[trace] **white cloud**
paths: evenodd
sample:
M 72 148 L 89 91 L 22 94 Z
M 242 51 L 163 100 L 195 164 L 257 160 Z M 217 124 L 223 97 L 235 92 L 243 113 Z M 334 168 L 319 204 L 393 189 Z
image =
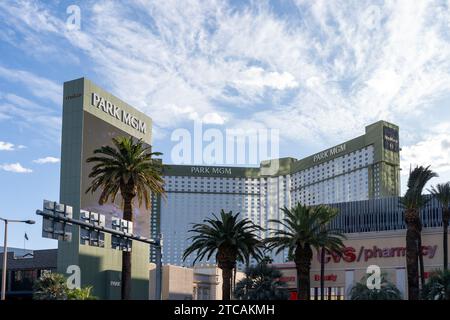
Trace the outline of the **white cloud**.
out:
M 69 47 L 65 46 L 56 46 L 54 40 L 49 37 L 53 34 L 64 33 L 66 29 L 65 20 L 68 16 L 65 11 L 65 7 L 61 7 L 62 12 L 56 12 L 50 8 L 49 3 L 24 0 L 26 1 L 16 1 L 14 4 L 3 1 L 0 2 L 0 21 L 8 21 L 8 24 L 15 26 L 11 29 L 5 28 L 1 28 L 0 33 L 0 40 L 23 51 L 27 54 L 47 64 L 50 56 L 53 63 L 80 63 L 80 61 Z
M 22 145 L 15 145 L 12 143 L 8 142 L 0 141 L 0 151 L 12 151 L 26 148 L 26 146 Z
M 40 158 L 32 161 L 35 163 L 40 164 L 55 163 L 59 163 L 60 161 L 60 159 L 55 157 L 47 156 L 49 157 Z
M 31 173 L 32 171 L 31 169 L 23 167 L 20 163 L 11 163 L 9 164 L 0 164 L 0 170 L 17 173 Z
M 16 126 L 21 129 L 37 132 L 41 135 L 44 135 L 48 141 L 60 141 L 61 119 L 58 111 L 52 108 L 44 107 L 37 103 L 21 96 L 9 93 L 2 95 L 0 93 L 0 122 L 4 117 L 4 120 L 14 119 Z M 22 149 L 26 146 L 20 145 L 14 147 L 17 149 Z
M 402 168 L 406 173 L 409 169 L 410 165 L 413 167 L 417 165 L 431 165 L 433 169 L 447 171 L 445 170 L 450 170 L 450 137 L 446 134 L 436 136 L 427 138 L 413 145 L 404 147 L 402 149 Z
M 410 166 L 414 167 L 418 165 L 422 165 L 426 166 L 430 165 L 433 170 L 439 172 L 437 173 L 448 171 L 450 170 L 450 137 L 448 133 L 450 129 L 450 123 L 442 123 L 441 125 L 432 129 L 431 133 L 427 135 L 420 141 L 411 145 L 402 147 L 401 156 L 402 173 L 407 176 Z
M 266 87 L 282 90 L 296 87 L 299 85 L 294 76 L 288 72 L 279 73 L 277 72 L 266 72 L 263 68 L 257 67 L 253 67 L 241 72 L 238 76 L 234 83 L 239 86 L 244 86 L 255 87 L 260 89 L 264 89 Z
M 229 122 L 243 117 L 239 114 L 248 112 L 247 121 L 261 122 L 261 117 L 268 127 L 286 128 L 282 134 L 297 141 L 305 141 L 305 129 L 318 142 L 342 135 L 346 138 L 361 133 L 365 125 L 382 118 L 393 121 L 401 117 L 408 110 L 423 111 L 433 106 L 433 101 L 450 88 L 450 58 L 450 47 L 439 31 L 447 17 L 433 20 L 428 19 L 438 8 L 424 1 L 414 10 L 405 1 L 383 6 L 371 6 L 317 1 L 306 5 L 299 3 L 299 9 L 305 9 L 304 21 L 308 28 L 291 25 L 264 6 L 231 11 L 227 5 L 218 3 L 204 7 L 195 2 L 187 11 L 172 2 L 145 4 L 147 9 L 142 9 L 154 19 L 158 34 L 153 33 L 138 22 L 130 23 L 119 6 L 102 3 L 97 6 L 99 15 L 96 21 L 96 33 L 91 39 L 93 47 L 89 54 L 109 72 L 122 75 L 114 77 L 114 86 L 122 91 L 130 91 L 130 77 L 141 80 L 147 87 L 132 88 L 128 95 L 149 103 L 141 107 L 159 120 L 159 112 L 154 108 L 167 106 L 178 121 L 160 121 L 164 127 L 208 113 L 218 113 L 222 111 L 214 102 L 229 101 Z M 96 54 L 105 51 L 126 62 L 122 67 L 139 71 L 139 75 L 123 71 L 114 64 L 111 55 Z M 128 20 L 125 24 L 115 24 L 117 30 L 110 30 L 111 23 L 104 21 L 107 12 L 108 19 Z M 278 104 L 285 89 L 294 89 L 291 99 Z M 238 95 L 230 96 L 224 89 L 230 84 L 238 90 Z M 251 106 L 256 103 L 267 105 L 268 110 L 253 111 Z M 125 40 L 130 47 L 113 45 L 113 38 Z M 262 97 L 267 89 L 277 89 L 269 98 Z M 143 51 L 148 52 L 145 58 L 138 58 Z M 93 40 L 109 38 L 108 43 Z M 129 60 L 130 50 L 135 58 Z M 140 73 L 143 69 L 149 77 Z M 286 121 L 291 124 L 287 130 Z
M 58 84 L 55 82 L 46 78 L 38 76 L 30 72 L 18 69 L 13 69 L 5 67 L 0 65 L 0 77 L 4 78 L 7 81 L 17 82 L 23 85 L 25 89 L 28 89 L 34 96 L 52 101 L 55 105 L 60 105 L 62 101 L 62 84 Z
M 226 122 L 226 118 L 221 115 L 217 113 L 208 113 L 204 115 L 202 119 L 203 123 L 207 124 L 211 124 L 222 125 Z
M 13 151 L 14 149 L 14 144 L 8 142 L 0 141 L 0 151 Z
M 367 124 L 382 119 L 394 122 L 402 121 L 407 115 L 409 123 L 420 122 L 421 116 L 440 107 L 435 103 L 450 93 L 450 45 L 448 31 L 450 16 L 449 9 L 430 0 L 411 6 L 409 1 L 380 2 L 292 1 L 290 13 L 277 14 L 269 2 L 251 2 L 235 8 L 231 3 L 219 1 L 191 1 L 188 7 L 176 1 L 152 1 L 141 0 L 124 4 L 119 2 L 99 1 L 85 7 L 91 14 L 83 16 L 81 32 L 66 32 L 63 20 L 42 6 L 31 6 L 23 3 L 3 5 L 5 22 L 12 30 L 35 43 L 44 42 L 61 48 L 61 39 L 66 39 L 63 46 L 81 50 L 105 86 L 126 101 L 150 115 L 162 133 L 194 119 L 210 118 L 214 124 L 231 124 L 246 120 L 246 124 L 280 129 L 282 137 L 301 143 L 314 143 L 321 146 L 332 144 L 361 134 Z M 37 95 L 42 82 L 29 74 L 2 69 L 0 75 L 28 84 Z M 43 94 L 60 103 L 61 91 L 53 84 L 50 91 Z M 407 135 L 415 129 L 401 128 Z M 140 13 L 139 17 L 129 14 L 137 9 Z

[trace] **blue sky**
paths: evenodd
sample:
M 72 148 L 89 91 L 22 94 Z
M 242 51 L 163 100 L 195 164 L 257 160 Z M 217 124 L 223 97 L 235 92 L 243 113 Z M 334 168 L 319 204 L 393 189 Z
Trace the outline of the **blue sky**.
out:
M 40 222 L 36 226 L 11 225 L 10 245 L 22 247 L 24 231 L 29 234 L 28 248 L 55 247 L 55 242 L 41 238 L 40 220 L 34 213 L 44 199 L 58 199 L 62 93 L 62 82 L 85 76 L 152 117 L 154 121 L 154 149 L 165 153 L 164 160 L 170 162 L 171 134 L 175 128 L 192 128 L 192 120 L 201 120 L 209 126 L 220 128 L 267 128 L 280 130 L 280 155 L 300 158 L 364 133 L 364 126 L 381 119 L 399 124 L 402 150 L 403 184 L 409 164 L 430 164 L 440 175 L 433 183 L 450 180 L 450 14 L 447 1 L 376 1 L 188 1 L 135 1 L 0 1 L 0 216 L 12 218 L 34 218 Z M 67 7 L 74 4 L 81 9 L 81 29 L 67 29 Z

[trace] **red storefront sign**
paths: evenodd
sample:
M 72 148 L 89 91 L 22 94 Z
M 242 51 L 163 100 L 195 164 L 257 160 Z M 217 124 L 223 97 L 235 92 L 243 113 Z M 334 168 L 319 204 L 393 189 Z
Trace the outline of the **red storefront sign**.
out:
M 331 274 L 327 275 L 324 275 L 324 281 L 329 281 L 336 282 L 337 278 L 337 275 L 335 274 Z M 321 280 L 321 276 L 317 274 L 315 275 L 314 276 L 314 281 L 319 281 Z
M 280 277 L 279 280 L 279 281 L 284 282 L 294 282 L 296 281 L 296 277 L 294 276 L 282 276 L 284 277 Z
M 282 276 L 284 277 L 280 277 L 278 280 L 282 282 L 296 282 L 296 277 L 294 276 Z M 324 281 L 329 281 L 336 282 L 338 276 L 335 274 L 328 274 L 324 276 Z M 320 281 L 320 274 L 316 274 L 314 275 L 313 276 L 313 281 Z
M 383 258 L 404 257 L 406 253 L 406 247 L 396 247 L 378 248 L 377 246 L 367 247 L 361 246 L 358 251 L 353 247 L 346 247 L 341 254 L 334 252 L 326 252 L 325 257 L 325 263 L 333 262 L 336 263 L 340 263 L 342 259 L 342 261 L 350 263 L 352 262 L 367 261 L 374 258 Z M 435 255 L 437 249 L 437 245 L 432 246 L 430 245 L 428 246 L 422 246 L 422 252 L 423 256 L 432 259 Z M 317 253 L 317 258 L 320 263 L 320 254 L 319 249 Z

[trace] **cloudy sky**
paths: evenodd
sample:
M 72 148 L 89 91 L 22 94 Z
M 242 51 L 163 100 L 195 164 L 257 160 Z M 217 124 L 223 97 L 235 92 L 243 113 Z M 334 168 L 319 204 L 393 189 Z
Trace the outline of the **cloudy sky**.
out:
M 230 128 L 260 128 L 277 129 L 280 133 L 280 155 L 300 158 L 364 133 L 365 125 L 383 119 L 399 125 L 402 150 L 402 183 L 411 164 L 431 165 L 440 175 L 433 183 L 450 180 L 450 14 L 448 1 L 376 1 L 202 1 L 130 1 L 0 1 L 0 217 L 36 218 L 34 211 L 41 206 L 42 198 L 58 200 L 62 93 L 62 82 L 85 76 L 147 114 L 154 119 L 154 149 L 165 153 L 164 160 L 170 163 L 171 133 L 178 128 L 191 128 L 194 120 L 203 120 L 206 125 L 224 130 Z M 26 245 L 31 248 L 56 246 L 53 241 L 40 239 L 40 225 L 34 227 L 15 225 L 11 244 L 23 248 L 23 233 L 27 232 L 32 240 Z M 74 4 L 80 8 L 81 22 L 79 30 L 68 25 L 72 12 L 67 8 Z

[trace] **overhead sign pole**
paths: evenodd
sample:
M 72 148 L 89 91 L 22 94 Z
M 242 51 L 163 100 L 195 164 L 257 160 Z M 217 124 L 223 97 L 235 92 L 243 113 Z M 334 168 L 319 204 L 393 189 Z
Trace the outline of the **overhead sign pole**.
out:
M 91 223 L 67 217 L 61 216 L 56 216 L 50 213 L 45 212 L 41 210 L 36 210 L 36 214 L 44 217 L 53 219 L 58 222 L 64 222 L 70 224 L 76 225 L 94 230 L 111 234 L 116 236 L 125 238 L 146 243 L 152 245 L 159 246 L 158 241 L 151 239 L 146 238 L 132 234 L 110 228 L 95 225 Z
M 122 230 L 132 230 L 132 223 L 128 221 L 120 219 L 113 222 L 113 228 L 105 227 L 104 218 L 96 213 L 83 211 L 84 220 L 72 219 L 72 207 L 54 202 L 44 201 L 44 210 L 36 210 L 36 214 L 42 216 L 44 220 L 43 227 L 43 236 L 55 239 L 59 239 L 65 241 L 71 241 L 71 232 L 67 231 L 67 227 L 73 225 L 77 225 L 90 232 L 95 232 L 99 234 L 106 233 L 110 234 L 119 241 L 111 247 L 117 247 L 121 250 L 131 250 L 131 240 L 142 242 L 155 247 L 156 251 L 156 278 L 155 283 L 156 299 L 161 301 L 162 285 L 162 242 L 161 235 L 156 239 L 151 239 L 135 235 L 131 233 Z M 89 233 L 88 240 L 89 245 L 91 245 L 91 236 Z M 99 241 L 93 243 L 99 244 Z

